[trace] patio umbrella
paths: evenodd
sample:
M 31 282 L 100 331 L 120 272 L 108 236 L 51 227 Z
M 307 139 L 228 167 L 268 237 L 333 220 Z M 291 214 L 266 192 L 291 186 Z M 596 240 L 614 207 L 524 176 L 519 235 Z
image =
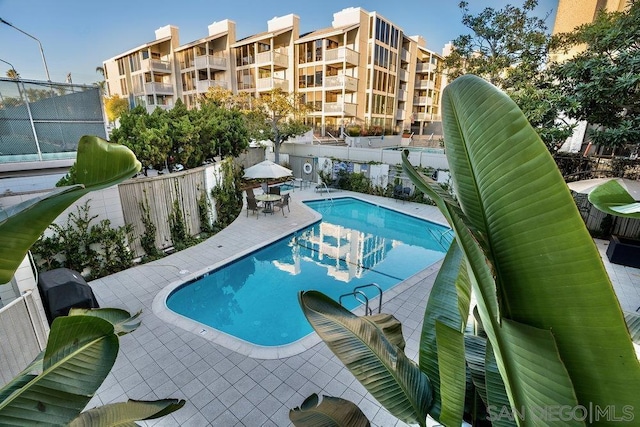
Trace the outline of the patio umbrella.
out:
M 624 187 L 636 201 L 640 200 L 640 181 L 621 178 L 597 178 L 593 179 L 590 179 L 571 182 L 567 184 L 569 189 L 579 194 L 585 194 L 587 195 L 598 186 L 604 183 L 614 179 L 618 181 L 622 187 Z
M 250 167 L 245 170 L 243 178 L 250 179 L 274 179 L 292 176 L 292 171 L 286 168 L 268 160 L 264 161 Z

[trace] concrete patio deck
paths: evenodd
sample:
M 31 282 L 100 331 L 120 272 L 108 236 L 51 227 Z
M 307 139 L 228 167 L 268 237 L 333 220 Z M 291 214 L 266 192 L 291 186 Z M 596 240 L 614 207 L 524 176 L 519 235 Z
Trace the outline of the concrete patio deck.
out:
M 318 218 L 317 214 L 302 204 L 303 200 L 325 198 L 327 193 L 319 194 L 310 189 L 292 191 L 291 211 L 258 217 L 244 210 L 229 227 L 200 244 L 156 261 L 90 282 L 101 306 L 125 308 L 133 313 L 143 309 L 142 325 L 134 332 L 121 338 L 121 350 L 115 366 L 88 407 L 133 399 L 181 398 L 188 402 L 182 409 L 159 420 L 150 421 L 145 425 L 170 426 L 289 426 L 288 410 L 298 406 L 312 393 L 342 397 L 356 403 L 375 426 L 406 426 L 381 407 L 323 343 L 311 343 L 303 353 L 268 359 L 250 357 L 213 341 L 215 332 L 202 327 L 199 331 L 187 331 L 188 326 L 166 321 L 158 295 L 166 288 L 184 282 L 315 222 Z M 398 285 L 384 296 L 383 311 L 394 314 L 402 323 L 407 346 L 405 352 L 412 360 L 417 360 L 420 331 L 426 300 L 439 267 L 437 263 Z M 607 242 L 597 241 L 624 310 L 635 310 L 640 304 L 640 270 L 610 264 L 604 254 Z M 331 193 L 332 198 L 350 195 L 439 223 L 445 222 L 436 207 L 341 191 Z

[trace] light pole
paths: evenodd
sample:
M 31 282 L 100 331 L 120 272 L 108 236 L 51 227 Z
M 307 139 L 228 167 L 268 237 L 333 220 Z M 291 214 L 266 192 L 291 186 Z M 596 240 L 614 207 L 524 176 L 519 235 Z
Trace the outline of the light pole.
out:
M 46 75 L 47 81 L 51 82 L 47 65 L 42 45 L 39 39 L 28 33 L 16 27 L 12 24 L 1 18 L 0 19 L 0 23 L 3 23 L 15 29 L 33 39 L 38 43 L 44 66 Z

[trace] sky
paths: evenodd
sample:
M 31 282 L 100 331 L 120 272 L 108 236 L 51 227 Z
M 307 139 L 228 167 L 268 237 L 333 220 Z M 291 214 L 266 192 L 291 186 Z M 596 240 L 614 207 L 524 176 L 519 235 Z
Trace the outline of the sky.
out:
M 348 7 L 361 7 L 370 12 L 375 11 L 397 25 L 409 36 L 420 35 L 425 38 L 428 49 L 441 53 L 444 44 L 470 31 L 460 23 L 462 15 L 457 0 L 377 0 L 357 2 L 346 0 L 327 0 L 315 2 L 305 0 L 245 1 L 221 0 L 170 2 L 139 0 L 111 0 L 107 2 L 81 0 L 0 0 L 0 18 L 34 37 L 40 41 L 51 80 L 63 83 L 70 72 L 73 83 L 93 84 L 102 78 L 95 70 L 107 59 L 155 39 L 155 30 L 166 25 L 178 26 L 180 33 L 180 45 L 208 36 L 208 25 L 226 19 L 235 20 L 237 40 L 267 30 L 267 20 L 292 13 L 300 17 L 300 33 L 331 26 L 334 13 Z M 38 42 L 10 26 L 0 23 L 0 59 L 13 65 L 23 79 L 46 80 L 45 68 Z M 524 0 L 468 0 L 471 13 L 478 13 L 486 7 L 501 8 L 508 4 L 521 6 Z M 553 27 L 558 0 L 539 0 L 535 15 L 542 17 L 549 15 L 546 22 L 549 29 Z M 11 67 L 0 60 L 0 74 L 3 78 Z

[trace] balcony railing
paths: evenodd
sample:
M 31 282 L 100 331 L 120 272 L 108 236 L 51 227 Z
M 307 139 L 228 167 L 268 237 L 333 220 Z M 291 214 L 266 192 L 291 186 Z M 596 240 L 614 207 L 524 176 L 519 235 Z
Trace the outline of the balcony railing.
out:
M 199 56 L 195 58 L 195 62 L 196 68 L 200 69 L 205 68 L 212 68 L 222 70 L 227 70 L 227 59 L 223 57 L 219 56 L 211 55 L 202 55 L 204 56 Z
M 349 64 L 358 65 L 359 61 L 359 53 L 352 49 L 345 47 L 338 47 L 340 48 L 330 49 L 325 52 L 325 61 L 328 62 L 343 61 Z
M 415 84 L 415 89 L 433 89 L 434 87 L 434 82 L 430 80 L 417 80 Z
M 288 68 L 288 55 L 284 53 L 276 51 L 268 51 L 256 54 L 256 64 L 259 66 L 271 65 L 272 64 L 277 68 Z
M 400 58 L 402 61 L 409 62 L 409 53 L 405 48 L 401 49 Z
M 357 91 L 358 79 L 348 76 L 340 75 L 342 76 L 330 76 L 325 78 L 324 83 L 324 87 L 327 89 L 341 90 L 343 89 L 349 92 L 353 92 Z
M 399 89 L 397 99 L 400 101 L 406 101 L 407 99 L 407 91 L 402 89 Z
M 164 61 L 156 59 L 147 59 L 142 61 L 142 65 L 143 69 L 152 71 L 160 73 L 172 73 L 171 67 L 171 63 L 168 61 Z
M 416 72 L 420 73 L 435 72 L 436 68 L 434 64 L 428 63 L 418 63 L 416 66 Z
M 409 75 L 408 71 L 404 70 L 400 70 L 398 76 L 399 80 L 402 81 L 408 81 L 409 79 Z
M 213 87 L 218 87 L 226 89 L 230 88 L 229 87 L 229 85 L 227 81 L 215 80 L 204 80 L 202 81 L 198 81 L 197 84 L 197 91 L 200 92 L 207 92 L 208 88 Z
M 425 96 L 422 96 L 418 97 L 414 97 L 414 104 L 417 105 L 433 105 L 433 99 L 430 97 Z
M 397 110 L 396 115 L 396 120 L 404 120 L 406 116 L 406 112 L 403 110 Z
M 340 102 L 333 103 L 324 103 L 324 114 L 334 114 L 348 116 L 355 116 L 356 114 L 357 108 L 356 104 Z
M 150 82 L 145 84 L 145 92 L 148 94 L 156 93 L 157 94 L 173 94 L 173 85 L 164 83 Z
M 256 88 L 259 90 L 269 90 L 278 88 L 288 92 L 289 88 L 289 84 L 288 80 L 276 78 L 263 78 L 257 79 L 257 83 Z
M 173 108 L 173 104 L 169 104 L 165 105 L 163 104 L 161 105 L 148 105 L 147 104 L 146 109 L 149 114 L 153 113 L 156 108 L 159 108 L 166 111 L 171 110 L 169 109 Z

